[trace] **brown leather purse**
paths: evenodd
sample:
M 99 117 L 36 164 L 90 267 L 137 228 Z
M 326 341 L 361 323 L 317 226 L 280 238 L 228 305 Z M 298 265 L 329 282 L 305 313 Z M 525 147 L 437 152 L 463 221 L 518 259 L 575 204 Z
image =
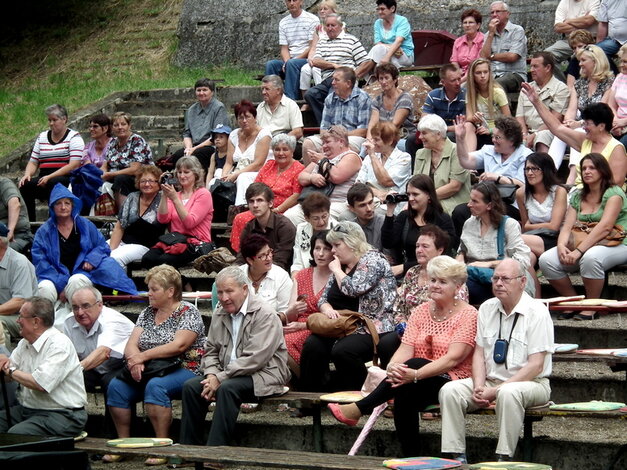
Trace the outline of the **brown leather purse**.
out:
M 585 239 L 593 229 L 597 226 L 598 222 L 586 222 L 576 221 L 571 230 L 567 247 L 571 251 L 576 249 Z M 609 234 L 604 238 L 598 241 L 595 245 L 602 246 L 617 246 L 621 244 L 625 238 L 627 234 L 623 226 L 616 224 L 612 228 Z

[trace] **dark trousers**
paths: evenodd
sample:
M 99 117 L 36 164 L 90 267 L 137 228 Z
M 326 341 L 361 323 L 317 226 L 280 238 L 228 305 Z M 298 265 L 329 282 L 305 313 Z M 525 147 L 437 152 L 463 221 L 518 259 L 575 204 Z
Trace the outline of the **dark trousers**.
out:
M 222 382 L 216 393 L 216 407 L 213 413 L 212 421 L 208 439 L 205 445 L 212 446 L 229 445 L 235 434 L 235 428 L 241 404 L 245 402 L 254 402 L 258 401 L 254 394 L 253 380 L 251 376 L 232 377 Z M 204 399 L 201 395 L 203 387 L 201 383 L 204 377 L 196 377 L 186 381 L 183 387 L 182 396 L 182 411 L 180 440 L 182 444 L 200 445 L 204 444 L 204 423 L 210 402 Z
M 459 237 L 461 238 L 464 222 L 470 218 L 471 214 L 470 210 L 466 204 L 461 204 L 456 206 L 451 215 L 455 230 Z M 518 209 L 511 205 L 507 204 L 505 205 L 506 211 L 506 215 L 511 217 L 520 222 L 520 213 Z
M 215 151 L 215 147 L 211 146 L 205 146 L 196 149 L 192 154 L 194 156 L 198 159 L 205 172 L 205 177 L 206 175 L 210 164 L 211 158 Z M 178 160 L 184 156 L 184 148 L 181 148 L 173 153 L 173 164 L 175 165 Z
M 92 392 L 103 391 L 105 405 L 107 401 L 107 392 L 109 384 L 120 372 L 120 371 L 124 365 L 123 359 L 109 359 L 109 361 L 115 361 L 115 367 L 107 373 L 102 374 L 93 369 L 83 372 L 86 391 L 94 393 Z M 104 423 L 104 433 L 105 437 L 116 438 L 116 430 L 108 406 L 105 406 Z
M 41 176 L 46 176 L 41 174 L 40 177 L 31 178 L 31 180 L 25 183 L 20 189 L 21 194 L 23 198 L 27 209 L 29 220 L 32 222 L 36 221 L 36 200 L 44 201 L 48 200 L 52 189 L 58 182 L 67 187 L 70 183 L 70 176 L 62 176 L 51 178 L 45 186 L 38 186 L 37 184 Z
M 305 93 L 304 98 L 307 103 L 310 107 L 313 113 L 318 126 L 320 126 L 324 106 L 324 102 L 332 87 L 332 77 L 329 77 L 321 82 L 321 83 L 311 88 Z
M 438 396 L 440 388 L 451 380 L 441 376 L 436 376 L 420 380 L 416 383 L 409 383 L 397 388 L 392 388 L 391 384 L 384 380 L 379 385 L 372 393 L 356 403 L 362 414 L 371 414 L 375 407 L 393 398 L 394 402 L 394 418 L 397 436 L 401 445 L 403 456 L 407 457 L 421 455 L 419 432 L 419 413 L 424 410 L 427 406 L 438 403 Z M 419 369 L 432 361 L 421 358 L 414 358 L 405 362 L 411 369 Z
M 485 284 L 478 282 L 474 280 L 469 277 L 466 282 L 467 287 L 469 292 L 469 303 L 473 305 L 479 305 L 489 299 L 493 297 L 492 284 Z
M 149 268 L 163 264 L 167 264 L 176 268 L 184 266 L 198 257 L 198 253 L 188 248 L 186 251 L 180 254 L 169 254 L 160 249 L 151 248 L 148 252 L 146 252 L 142 258 L 141 263 L 143 267 L 149 269 Z
M 367 370 L 364 363 L 372 360 L 374 351 L 372 339 L 369 334 L 352 334 L 341 339 L 327 338 L 313 334 L 305 341 L 301 357 L 301 379 L 298 386 L 304 391 L 360 390 L 367 376 Z M 392 331 L 380 335 L 378 351 L 382 367 L 386 367 L 388 362 L 400 343 L 397 333 Z M 329 365 L 330 360 L 335 364 L 337 380 L 332 385 L 330 380 Z

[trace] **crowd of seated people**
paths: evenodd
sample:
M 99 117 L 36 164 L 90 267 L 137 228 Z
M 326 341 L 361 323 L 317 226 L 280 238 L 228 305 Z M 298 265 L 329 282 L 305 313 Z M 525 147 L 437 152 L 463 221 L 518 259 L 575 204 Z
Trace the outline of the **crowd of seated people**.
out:
M 30 407 L 78 411 L 85 401 L 77 366 L 105 378 L 107 401 L 118 436 L 129 437 L 132 402 L 143 401 L 157 437 L 169 436 L 172 399 L 183 399 L 182 443 L 204 443 L 199 423 L 211 400 L 217 401 L 208 445 L 230 444 L 240 405 L 280 392 L 284 385 L 315 392 L 361 389 L 375 346 L 387 377 L 364 401 L 330 408 L 336 419 L 351 425 L 389 399 L 396 399 L 395 423 L 404 456 L 419 455 L 418 412 L 440 399 L 443 405 L 442 452 L 465 459 L 458 424 L 466 410 L 495 402 L 502 434 L 497 451 L 500 459 L 512 458 L 516 445 L 512 430 L 526 405 L 547 402 L 552 346 L 551 316 L 538 299 L 543 297 L 537 267 L 560 295 L 576 294 L 568 274 L 579 270 L 588 297 L 599 298 L 607 270 L 627 261 L 627 240 L 611 229 L 627 225 L 627 196 L 623 193 L 627 171 L 627 35 L 606 15 L 621 13 L 614 0 L 603 0 L 598 47 L 588 43 L 589 29 L 564 30 L 575 53 L 558 57 L 578 64 L 576 81 L 557 86 L 559 64 L 549 52 L 536 53 L 531 60 L 531 81 L 526 79 L 527 44 L 523 28 L 509 21 L 511 13 L 506 2 L 492 2 L 486 33 L 481 33 L 482 13 L 472 8 L 461 13 L 462 32 L 440 76 L 442 87 L 430 92 L 421 110 L 399 83 L 399 68 L 413 63 L 411 28 L 395 0 L 376 0 L 375 46 L 367 53 L 329 0 L 320 3 L 320 20 L 303 9 L 302 0 L 285 0 L 289 13 L 280 23 L 281 60 L 269 61 L 262 84 L 263 102 L 256 106 L 246 98 L 236 104 L 233 131 L 224 105 L 215 97 L 215 84 L 204 78 L 194 84 L 197 101 L 187 110 L 182 148 L 169 159 L 171 173 L 162 173 L 146 140 L 132 131 L 128 113 L 91 116 L 87 146 L 77 131 L 68 128 L 68 112 L 61 104 L 45 108 L 50 129 L 39 134 L 24 173 L 15 188 L 4 182 L 0 215 L 0 261 L 16 268 L 0 274 L 0 319 L 7 330 L 6 347 L 23 336 L 12 356 L 0 355 L 0 369 L 29 389 L 42 390 L 50 396 L 17 404 L 20 419 L 37 423 L 41 419 L 24 412 Z M 214 287 L 216 301 L 211 328 L 206 334 L 198 308 L 182 300 L 181 268 L 216 246 L 212 243 L 213 189 L 216 182 L 233 185 L 233 206 L 248 205 L 230 224 L 237 266 L 219 272 Z M 67 188 L 72 172 L 88 164 L 99 170 L 103 192 L 110 182 L 118 219 L 108 241 L 82 213 L 82 201 Z M 119 332 L 120 319 L 102 306 L 102 292 L 138 293 L 123 268 L 137 260 L 150 270 L 146 278 L 149 304 L 132 328 Z M 77 359 L 51 368 L 72 381 L 64 386 L 41 372 L 40 351 L 31 351 L 41 335 L 65 344 L 48 330 L 54 325 L 73 338 Z M 363 325 L 338 340 L 310 331 L 306 320 L 316 311 L 334 320 L 345 310 L 358 312 L 374 323 L 379 344 Z M 50 217 L 34 235 L 29 261 L 12 247 L 19 211 L 35 222 L 35 200 L 48 201 Z M 300 88 L 321 126 L 320 134 L 303 139 L 303 118 L 296 102 Z M 492 354 L 495 342 L 509 333 L 512 362 L 498 362 Z M 558 176 L 557 144 L 569 149 L 571 172 L 566 182 Z M 356 82 L 371 75 L 381 84 L 381 94 L 370 97 Z M 615 78 L 606 54 L 610 45 L 618 52 L 621 73 Z M 66 435 L 85 425 L 83 413 L 73 413 Z M 179 358 L 164 374 L 151 375 L 154 364 Z M 573 245 L 570 235 L 583 223 L 594 227 Z M 559 319 L 593 320 L 594 312 L 564 313 Z M 61 387 L 72 387 L 73 401 L 59 399 Z M 48 432 L 57 434 L 64 421 L 56 417 Z M 619 238 L 611 246 L 603 242 L 608 234 Z M 531 334 L 534 353 L 523 348 Z M 112 379 L 110 357 L 120 374 Z M 519 383 L 533 382 L 533 394 Z M 512 95 L 519 96 L 518 109 L 512 106 Z M 33 426 L 14 428 L 31 434 Z

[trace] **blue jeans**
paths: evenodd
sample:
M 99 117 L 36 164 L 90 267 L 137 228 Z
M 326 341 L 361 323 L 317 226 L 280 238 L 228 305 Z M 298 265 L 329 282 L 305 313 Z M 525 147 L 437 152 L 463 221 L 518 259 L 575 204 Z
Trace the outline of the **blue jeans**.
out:
M 180 398 L 183 385 L 187 380 L 196 376 L 194 373 L 187 369 L 181 368 L 176 371 L 163 377 L 156 377 L 148 381 L 145 387 L 140 384 L 131 384 L 116 378 L 111 381 L 108 388 L 107 399 L 107 405 L 114 407 L 127 409 L 131 407 L 131 404 L 142 400 L 142 394 L 144 403 L 152 404 L 165 407 L 171 407 L 171 399 Z
M 275 59 L 266 62 L 265 71 L 265 75 L 278 75 L 284 79 L 284 91 L 285 95 L 294 100 L 301 99 L 300 94 L 300 69 L 307 63 L 307 59 L 289 59 L 285 64 L 285 71 L 283 72 L 284 61 Z
M 616 40 L 610 37 L 607 37 L 597 44 L 596 45 L 603 50 L 607 57 L 610 64 L 610 67 L 614 74 L 618 74 L 618 70 L 613 58 L 618 52 L 621 46 L 621 44 Z

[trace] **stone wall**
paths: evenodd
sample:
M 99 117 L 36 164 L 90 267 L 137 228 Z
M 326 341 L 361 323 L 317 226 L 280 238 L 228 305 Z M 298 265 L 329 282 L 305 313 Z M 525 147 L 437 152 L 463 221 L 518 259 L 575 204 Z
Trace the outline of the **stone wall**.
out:
M 233 0 L 227 3 L 223 0 L 186 0 L 182 10 L 178 32 L 180 42 L 174 61 L 177 65 L 186 66 L 230 64 L 262 68 L 266 60 L 278 57 L 278 21 L 287 14 L 284 0 Z M 490 0 L 478 0 L 471 2 L 460 0 L 399 0 L 398 13 L 409 18 L 412 29 L 443 29 L 457 35 L 461 34 L 459 14 L 472 5 L 484 14 L 483 28 L 485 32 L 488 20 Z M 552 43 L 557 38 L 553 31 L 554 15 L 558 0 L 513 0 L 508 3 L 512 12 L 511 19 L 514 23 L 521 24 L 527 31 L 529 52 L 541 50 Z M 372 46 L 373 24 L 376 18 L 374 0 L 337 0 L 340 11 L 351 33 L 360 38 L 367 50 Z M 303 0 L 305 10 L 315 12 L 318 0 Z

